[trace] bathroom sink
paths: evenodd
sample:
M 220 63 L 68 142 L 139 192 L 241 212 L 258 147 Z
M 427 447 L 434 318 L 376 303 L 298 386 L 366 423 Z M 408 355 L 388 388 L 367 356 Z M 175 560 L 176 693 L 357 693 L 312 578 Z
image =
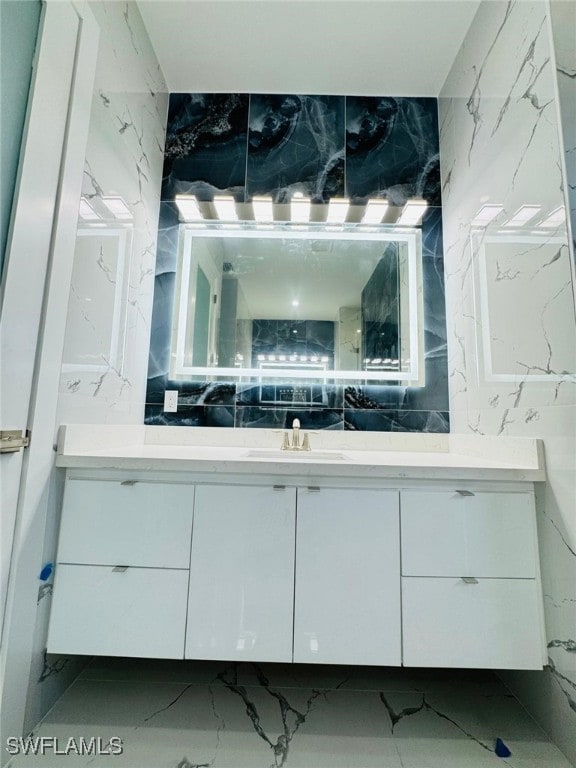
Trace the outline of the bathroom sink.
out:
M 272 459 L 295 460 L 301 459 L 323 461 L 331 460 L 338 461 L 349 460 L 348 456 L 342 453 L 334 451 L 321 451 L 317 450 L 305 451 L 294 451 L 274 449 L 255 449 L 249 451 L 244 455 L 248 458 L 265 458 Z

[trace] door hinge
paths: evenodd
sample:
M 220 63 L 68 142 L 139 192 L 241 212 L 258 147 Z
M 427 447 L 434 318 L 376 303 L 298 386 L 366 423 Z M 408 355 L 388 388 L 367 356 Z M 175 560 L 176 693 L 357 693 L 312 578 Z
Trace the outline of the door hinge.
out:
M 9 453 L 18 451 L 29 446 L 30 440 L 30 431 L 27 429 L 24 435 L 23 430 L 0 430 L 0 453 Z

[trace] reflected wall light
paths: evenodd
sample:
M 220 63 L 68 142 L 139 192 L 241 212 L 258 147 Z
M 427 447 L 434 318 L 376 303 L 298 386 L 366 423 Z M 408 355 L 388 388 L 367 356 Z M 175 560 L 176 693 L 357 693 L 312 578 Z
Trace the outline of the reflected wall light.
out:
M 291 209 L 291 221 L 299 223 L 308 223 L 310 215 L 310 202 L 309 198 L 304 197 L 303 193 L 297 192 L 292 195 L 290 207 Z
M 255 221 L 259 223 L 272 223 L 274 220 L 272 200 L 271 197 L 254 197 L 252 200 Z
M 560 206 L 560 207 L 554 210 L 543 220 L 537 225 L 540 228 L 555 228 L 562 225 L 565 222 L 566 214 L 564 206 Z
M 396 223 L 403 226 L 416 226 L 421 223 L 422 218 L 428 206 L 427 202 L 423 200 L 409 200 L 405 205 L 399 218 Z
M 233 196 L 215 196 L 213 202 L 218 218 L 223 221 L 238 221 L 238 216 L 236 210 L 235 202 Z
M 81 197 L 79 209 L 79 217 L 86 221 L 92 221 L 101 220 L 101 216 L 95 211 L 85 197 Z
M 203 217 L 196 199 L 193 195 L 176 195 L 175 200 L 176 204 L 183 219 L 188 222 L 202 221 Z
M 326 222 L 330 224 L 340 224 L 345 222 L 348 213 L 349 205 L 349 200 L 344 198 L 332 198 L 329 202 Z
M 388 205 L 387 201 L 379 199 L 370 199 L 367 204 L 364 215 L 361 221 L 366 224 L 380 224 L 388 208 Z
M 503 223 L 503 227 L 521 227 L 537 215 L 541 209 L 541 205 L 523 205 L 516 211 L 512 217 Z
M 122 198 L 118 196 L 106 196 L 101 198 L 103 203 L 116 219 L 124 220 L 133 219 L 132 213 Z
M 486 204 L 481 207 L 471 221 L 472 226 L 481 227 L 485 227 L 497 217 L 504 209 L 503 205 L 495 204 Z

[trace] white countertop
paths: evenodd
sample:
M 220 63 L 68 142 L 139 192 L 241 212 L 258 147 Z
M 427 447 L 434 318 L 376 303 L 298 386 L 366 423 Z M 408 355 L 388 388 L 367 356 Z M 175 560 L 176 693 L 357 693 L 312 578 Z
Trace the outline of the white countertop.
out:
M 466 480 L 541 481 L 545 479 L 543 449 L 540 441 L 526 438 L 490 437 L 471 435 L 398 433 L 310 431 L 311 453 L 279 451 L 284 430 L 262 430 L 123 425 L 75 425 L 60 427 L 56 465 L 67 468 L 191 472 L 214 476 L 220 473 L 240 475 L 269 475 L 277 477 L 369 478 L 452 479 Z

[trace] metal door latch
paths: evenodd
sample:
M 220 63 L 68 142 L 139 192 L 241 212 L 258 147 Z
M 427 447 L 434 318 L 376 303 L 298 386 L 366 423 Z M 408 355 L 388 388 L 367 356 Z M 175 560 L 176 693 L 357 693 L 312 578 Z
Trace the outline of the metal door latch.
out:
M 29 446 L 30 441 L 30 433 L 28 429 L 24 435 L 22 430 L 2 430 L 0 433 L 0 453 L 9 453 L 16 452 Z

